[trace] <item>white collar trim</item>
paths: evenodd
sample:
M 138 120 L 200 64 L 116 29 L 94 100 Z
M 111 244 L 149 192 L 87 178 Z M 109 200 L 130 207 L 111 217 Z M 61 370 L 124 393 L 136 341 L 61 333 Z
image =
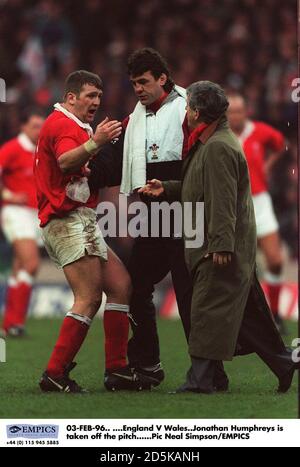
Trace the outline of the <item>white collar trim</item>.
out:
M 69 118 L 76 122 L 80 127 L 84 129 L 91 135 L 93 134 L 93 130 L 91 126 L 87 123 L 85 123 L 80 120 L 73 114 L 63 107 L 61 104 L 57 103 L 54 106 L 55 110 L 61 112 Z
M 24 150 L 34 153 L 36 148 L 36 147 L 34 144 L 25 133 L 20 133 L 17 138 L 19 143 Z
M 251 135 L 254 130 L 255 125 L 254 124 L 252 121 L 248 120 L 247 120 L 244 128 L 242 132 L 238 137 L 239 141 L 242 143 Z

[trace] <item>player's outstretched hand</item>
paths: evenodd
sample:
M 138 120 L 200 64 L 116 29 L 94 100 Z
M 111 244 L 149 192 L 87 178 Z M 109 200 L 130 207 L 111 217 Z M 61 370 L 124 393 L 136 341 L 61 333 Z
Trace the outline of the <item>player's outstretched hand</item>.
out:
M 97 126 L 94 136 L 93 134 L 93 139 L 99 147 L 117 138 L 121 135 L 122 129 L 122 123 L 116 120 L 111 120 L 107 117 Z
M 164 188 L 162 182 L 159 180 L 154 179 L 150 181 L 147 181 L 147 184 L 143 187 L 138 190 L 138 193 L 143 194 L 150 197 L 156 197 L 154 198 L 161 196 L 164 192 Z

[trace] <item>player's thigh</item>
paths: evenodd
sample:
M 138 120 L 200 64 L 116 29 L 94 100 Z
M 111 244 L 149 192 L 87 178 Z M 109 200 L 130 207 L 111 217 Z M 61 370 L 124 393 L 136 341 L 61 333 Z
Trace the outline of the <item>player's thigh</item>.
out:
M 15 258 L 19 268 L 32 269 L 32 272 L 35 272 L 39 264 L 39 260 L 40 258 L 38 246 L 36 240 L 32 239 L 27 239 L 18 239 L 13 242 L 13 249 Z
M 128 272 L 121 260 L 118 257 L 109 247 L 108 249 L 108 261 L 102 264 L 103 278 L 103 288 L 105 293 L 110 301 L 114 300 L 118 303 L 124 304 L 128 304 L 130 300 L 131 292 L 131 280 Z
M 16 256 L 14 254 L 12 262 L 12 276 L 13 276 L 17 277 L 16 276 L 18 272 L 21 268 L 21 264 Z
M 282 247 L 280 237 L 278 232 L 274 232 L 258 239 L 258 245 L 263 252 L 266 258 L 268 265 L 279 265 L 283 262 Z
M 101 269 L 101 261 L 99 257 L 86 255 L 75 261 L 63 267 L 63 271 L 76 299 L 91 301 L 101 301 L 103 286 L 103 275 Z

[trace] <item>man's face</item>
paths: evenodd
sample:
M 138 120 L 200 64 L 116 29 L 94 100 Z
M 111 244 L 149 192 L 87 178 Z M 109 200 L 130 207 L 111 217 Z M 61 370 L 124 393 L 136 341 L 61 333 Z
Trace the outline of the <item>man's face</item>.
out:
M 33 144 L 37 144 L 38 139 L 40 131 L 44 122 L 44 120 L 41 116 L 35 115 L 31 115 L 26 123 L 22 125 L 21 130 L 22 132 L 26 134 L 28 138 L 32 141 Z
M 190 107 L 189 102 L 189 95 L 187 98 L 187 103 L 186 107 L 188 124 L 189 129 L 192 130 L 196 128 L 199 124 L 199 112 L 198 110 L 194 110 Z
M 242 132 L 245 126 L 248 116 L 245 102 L 243 98 L 239 96 L 235 96 L 233 97 L 229 97 L 229 107 L 227 111 L 228 120 L 231 128 L 234 132 Z
M 148 71 L 137 77 L 130 77 L 130 80 L 133 86 L 136 95 L 141 103 L 146 106 L 150 105 L 160 98 L 163 95 L 164 91 L 163 87 L 167 81 L 167 77 L 164 73 L 157 79 L 152 75 L 151 71 Z
M 79 96 L 77 96 L 73 93 L 68 93 L 67 98 L 67 103 L 71 108 L 71 112 L 80 120 L 85 123 L 92 123 L 95 117 L 95 115 L 99 107 L 102 94 L 102 91 L 93 85 L 88 84 L 84 84 L 80 92 Z

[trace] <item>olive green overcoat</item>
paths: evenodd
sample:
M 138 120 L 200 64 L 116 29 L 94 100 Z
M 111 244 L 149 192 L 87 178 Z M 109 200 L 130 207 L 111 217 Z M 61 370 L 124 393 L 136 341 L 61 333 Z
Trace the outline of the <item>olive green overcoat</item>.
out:
M 184 163 L 182 182 L 172 181 L 163 183 L 168 201 L 181 200 L 185 211 L 190 202 L 194 229 L 196 226 L 196 216 L 200 214 L 200 206 L 197 202 L 204 202 L 204 239 L 202 247 L 191 242 L 194 238 L 189 232 L 185 232 L 185 254 L 187 265 L 192 276 L 194 287 L 192 305 L 192 327 L 189 343 L 189 352 L 192 356 L 215 360 L 231 360 L 235 353 L 239 333 L 251 285 L 254 281 L 256 254 L 256 231 L 254 211 L 250 189 L 248 166 L 242 149 L 237 139 L 229 128 L 225 114 L 205 130 L 190 151 Z M 212 256 L 215 252 L 232 252 L 232 262 L 226 266 L 213 265 Z

